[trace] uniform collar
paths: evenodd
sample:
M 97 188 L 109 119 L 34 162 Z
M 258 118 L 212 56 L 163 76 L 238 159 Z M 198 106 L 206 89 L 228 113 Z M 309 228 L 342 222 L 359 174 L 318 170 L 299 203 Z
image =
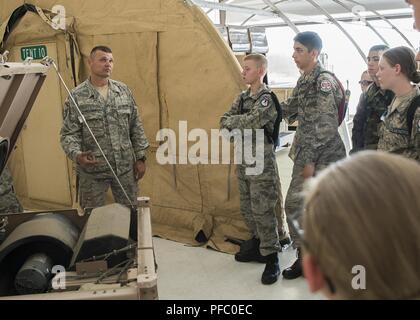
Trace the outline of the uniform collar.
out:
M 368 89 L 369 91 L 369 89 L 374 91 L 374 95 L 381 94 L 383 96 L 385 96 L 387 94 L 388 90 L 386 90 L 380 89 L 382 88 L 375 83 L 377 82 L 373 82 Z
M 393 113 L 396 109 L 397 110 L 403 111 L 404 108 L 408 107 L 409 104 L 406 103 L 408 102 L 412 103 L 411 102 L 416 96 L 420 95 L 420 90 L 418 86 L 413 86 L 412 90 L 409 92 L 399 97 L 394 97 L 394 98 L 390 106 L 391 106 L 391 112 L 389 113 Z M 395 108 L 392 108 L 392 107 L 394 103 L 396 99 L 398 104 L 399 105 Z
M 305 83 L 306 82 L 315 82 L 316 80 L 324 69 L 321 65 L 322 64 L 318 61 L 315 66 L 313 70 L 308 74 L 305 74 L 301 76 L 301 82 Z
M 96 98 L 99 94 L 98 92 L 93 85 L 90 80 L 90 78 L 89 77 L 86 81 L 86 84 L 90 92 L 90 97 L 94 97 Z M 115 84 L 114 80 L 110 79 L 108 81 L 109 90 L 119 94 L 121 93 L 121 91 L 117 85 Z
M 269 90 L 268 86 L 264 83 L 263 83 L 258 90 L 254 95 L 251 95 L 251 89 L 249 88 L 245 91 L 245 95 L 246 97 L 250 97 L 255 100 L 257 99 L 260 94 L 264 91 L 269 91 Z
M 109 89 L 114 92 L 120 94 L 121 92 L 120 88 L 116 85 L 114 80 L 110 79 L 109 82 Z

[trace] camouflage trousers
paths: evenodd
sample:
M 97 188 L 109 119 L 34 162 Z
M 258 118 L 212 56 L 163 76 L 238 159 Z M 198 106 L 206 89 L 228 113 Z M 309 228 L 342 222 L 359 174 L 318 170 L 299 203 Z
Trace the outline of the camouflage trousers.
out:
M 0 177 L 0 213 L 16 213 L 23 212 L 23 208 L 20 203 L 15 194 L 13 188 L 13 181 L 10 172 L 6 167 L 3 171 Z
M 264 256 L 280 251 L 279 236 L 278 229 L 283 220 L 278 221 L 277 216 L 281 217 L 282 207 L 282 200 L 281 187 L 274 153 L 265 159 L 264 170 L 262 174 L 255 176 L 247 176 L 245 173 L 245 167 L 241 165 L 237 165 L 237 174 L 239 186 L 240 200 L 240 209 L 246 223 L 253 237 L 260 238 L 260 253 Z
M 304 197 L 302 193 L 304 184 L 303 172 L 305 165 L 309 162 L 305 159 L 301 159 L 298 155 L 294 162 L 292 174 L 292 179 L 287 194 L 285 202 L 285 211 L 288 218 L 290 236 L 293 242 L 293 246 L 298 249 L 301 245 L 301 239 L 296 233 L 294 227 L 290 225 L 291 220 L 297 221 L 299 226 L 302 227 L 302 217 L 304 201 Z M 333 150 L 323 153 L 314 164 L 315 166 L 315 175 L 333 163 L 345 157 L 346 155 L 344 145 L 338 144 Z
M 115 178 L 109 177 L 104 178 L 100 177 L 94 177 L 84 174 L 80 174 L 79 190 L 80 204 L 82 208 L 94 208 L 104 206 L 105 204 L 106 193 L 110 187 L 115 201 L 116 202 L 130 207 L 130 203 Z M 138 188 L 138 184 L 135 180 L 133 171 L 132 170 L 127 173 L 119 176 L 120 181 L 133 205 L 137 205 Z

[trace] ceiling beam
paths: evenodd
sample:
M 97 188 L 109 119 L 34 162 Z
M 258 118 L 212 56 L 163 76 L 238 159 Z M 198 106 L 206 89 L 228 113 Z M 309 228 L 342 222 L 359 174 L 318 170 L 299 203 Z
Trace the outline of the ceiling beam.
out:
M 383 42 L 383 43 L 389 46 L 389 44 L 383 36 L 374 28 L 370 22 L 366 20 L 356 11 L 351 8 L 347 5 L 342 2 L 343 1 L 337 0 L 331 0 L 333 1 L 341 6 L 347 10 L 355 15 L 359 20 L 364 22 L 368 28 L 369 27 Z
M 285 27 L 289 26 L 287 24 L 283 22 L 278 22 L 280 23 L 260 23 L 250 24 L 243 27 L 245 27 L 249 26 L 272 27 Z M 389 14 L 384 16 L 388 20 L 411 18 L 412 18 L 412 14 L 410 13 L 406 13 L 408 14 Z M 295 26 L 304 26 L 309 25 L 324 24 L 321 22 L 317 22 L 311 21 L 302 20 L 298 21 L 294 21 Z M 344 22 L 352 22 L 354 19 L 354 17 L 343 17 L 341 18 L 336 18 L 337 21 Z M 376 16 L 367 16 L 363 18 L 367 21 L 373 21 L 382 20 L 380 17 Z M 233 25 L 231 26 L 237 26 L 235 25 L 231 24 Z
M 296 33 L 299 33 L 299 29 L 296 26 L 280 9 L 270 0 L 263 0 L 263 1 L 273 12 L 277 13 L 279 17 L 285 21 L 290 28 Z
M 243 26 L 250 20 L 256 16 L 257 15 L 253 14 L 250 16 L 241 23 L 241 26 Z M 281 2 L 288 1 L 286 0 L 281 0 L 279 1 L 278 1 L 274 3 L 275 5 Z M 265 10 L 269 8 L 269 6 L 267 6 L 262 9 Z
M 317 3 L 313 0 L 304 0 L 309 3 L 326 16 L 331 22 L 332 23 L 348 38 L 355 47 L 366 63 L 367 63 L 367 58 L 364 52 L 363 51 L 351 35 L 340 25 L 336 19 Z
M 211 2 L 203 0 L 192 0 L 193 3 L 201 7 L 205 8 L 221 10 L 242 13 L 254 14 L 256 15 L 273 17 L 277 17 L 279 16 L 275 12 L 258 9 L 251 8 L 242 6 L 232 5 L 224 3 L 219 3 Z
M 389 24 L 407 43 L 411 46 L 411 48 L 415 49 L 413 45 L 403 33 L 393 24 L 383 15 L 378 12 L 374 10 L 370 9 L 364 5 L 354 0 L 346 0 L 349 1 L 351 3 L 358 5 L 373 13 L 377 16 L 382 20 Z

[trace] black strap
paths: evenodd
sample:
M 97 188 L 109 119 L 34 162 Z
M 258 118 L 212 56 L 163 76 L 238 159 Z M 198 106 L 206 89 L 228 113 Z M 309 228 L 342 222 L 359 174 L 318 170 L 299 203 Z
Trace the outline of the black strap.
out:
M 274 124 L 273 132 L 271 136 L 273 141 L 273 144 L 277 147 L 279 144 L 279 135 L 280 125 L 283 119 L 283 114 L 281 106 L 279 101 L 275 93 L 271 91 L 270 94 L 273 100 L 277 113 L 277 117 Z
M 240 115 L 244 114 L 243 109 L 244 101 L 242 97 L 242 95 L 240 96 L 239 109 L 239 114 L 242 114 Z
M 35 13 L 37 12 L 35 6 L 31 4 L 23 4 L 23 5 L 14 10 L 9 19 L 7 25 L 5 33 L 2 35 L 0 35 L 0 53 L 2 53 L 5 48 L 6 42 L 10 34 L 20 19 L 29 11 Z
M 278 146 L 279 141 L 278 140 L 279 130 L 280 124 L 283 118 L 282 117 L 282 110 L 279 102 L 277 97 L 275 93 L 271 91 L 263 91 L 257 96 L 257 100 L 259 100 L 263 95 L 268 94 L 270 95 L 273 100 L 277 113 L 276 122 L 275 120 L 273 131 L 274 132 L 270 133 L 266 126 L 263 127 L 265 135 L 268 139 L 270 143 L 276 145 L 274 146 Z M 239 106 L 239 110 L 240 114 L 244 114 L 243 108 L 244 104 L 244 101 L 241 94 L 240 99 Z
M 417 109 L 420 105 L 420 96 L 416 96 L 412 101 L 407 111 L 407 120 L 408 132 L 410 136 L 412 131 L 413 125 L 414 115 Z

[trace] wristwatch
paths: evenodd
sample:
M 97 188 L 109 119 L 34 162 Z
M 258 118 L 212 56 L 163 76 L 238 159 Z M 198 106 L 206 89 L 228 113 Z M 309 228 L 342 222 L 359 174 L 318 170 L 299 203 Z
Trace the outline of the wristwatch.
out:
M 142 156 L 144 157 L 137 159 L 138 162 L 140 160 L 144 162 L 146 161 L 146 156 Z

